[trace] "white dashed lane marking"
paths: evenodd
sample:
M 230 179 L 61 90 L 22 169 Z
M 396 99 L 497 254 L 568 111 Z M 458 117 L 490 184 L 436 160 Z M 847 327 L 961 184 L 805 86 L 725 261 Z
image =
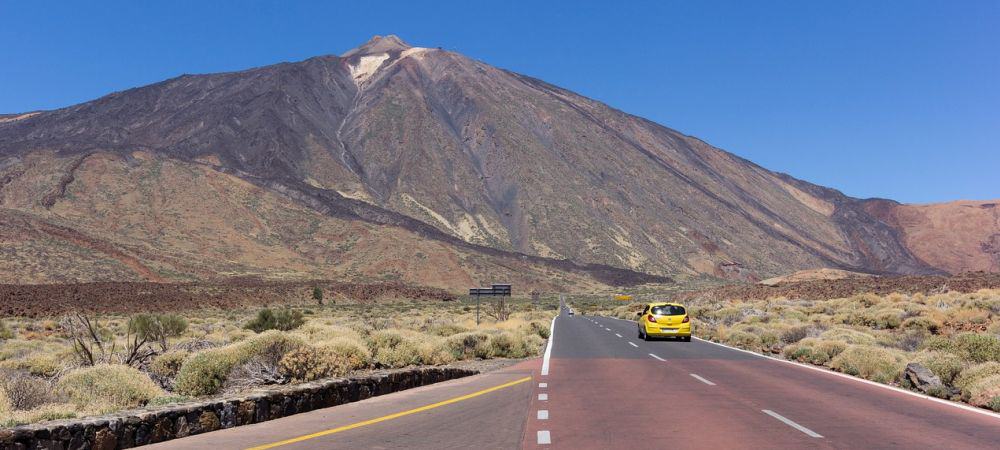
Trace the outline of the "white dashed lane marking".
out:
M 654 354 L 650 353 L 649 352 L 649 356 L 660 361 L 665 361 L 664 359 Z
M 551 444 L 551 438 L 549 430 L 541 430 L 537 432 L 537 443 L 540 445 L 546 445 Z
M 811 437 L 816 438 L 823 438 L 823 436 L 781 415 L 770 410 L 761 410 L 766 414 L 767 414 L 784 423 L 798 430 Z
M 540 388 L 547 388 L 547 383 L 541 382 L 543 383 L 539 383 L 538 386 Z
M 540 420 L 546 420 L 550 417 L 549 416 L 548 410 L 538 410 L 537 413 L 537 419 Z
M 617 333 L 614 334 L 619 338 L 620 338 L 622 337 L 623 336 Z
M 540 393 L 539 395 L 538 393 L 538 400 L 541 401 L 547 401 L 548 399 L 548 394 L 544 393 Z
M 691 374 L 689 375 L 700 381 L 708 385 L 715 385 L 715 383 L 708 380 L 696 374 Z
M 629 343 L 628 341 L 629 345 L 630 345 L 637 348 L 639 347 L 634 343 L 630 341 Z

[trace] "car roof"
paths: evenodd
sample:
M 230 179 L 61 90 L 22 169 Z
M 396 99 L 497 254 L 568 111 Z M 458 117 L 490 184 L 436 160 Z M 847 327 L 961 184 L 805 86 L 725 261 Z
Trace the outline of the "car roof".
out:
M 666 306 L 664 305 L 679 306 L 683 307 L 685 306 L 679 303 L 669 302 L 653 302 L 647 305 L 651 307 L 656 306 Z

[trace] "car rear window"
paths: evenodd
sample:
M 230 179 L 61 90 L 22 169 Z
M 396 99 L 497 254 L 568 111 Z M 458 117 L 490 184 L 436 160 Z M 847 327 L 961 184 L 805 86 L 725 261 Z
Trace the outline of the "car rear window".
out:
M 668 305 L 662 306 L 655 306 L 650 310 L 651 314 L 656 315 L 665 315 L 669 316 L 680 315 L 684 315 L 686 312 L 684 308 L 680 306 Z

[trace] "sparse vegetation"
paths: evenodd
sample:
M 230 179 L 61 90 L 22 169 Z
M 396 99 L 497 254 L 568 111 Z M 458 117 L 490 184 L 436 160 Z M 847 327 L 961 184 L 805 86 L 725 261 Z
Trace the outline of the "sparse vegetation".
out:
M 295 383 L 380 368 L 449 364 L 457 361 L 494 358 L 520 358 L 538 355 L 548 334 L 548 325 L 556 310 L 553 304 L 534 305 L 516 300 L 508 304 L 510 317 L 505 321 L 487 319 L 477 328 L 473 309 L 460 302 L 405 301 L 374 303 L 310 304 L 311 315 L 298 308 L 275 308 L 256 311 L 206 310 L 183 314 L 142 314 L 131 316 L 103 316 L 76 314 L 60 318 L 10 318 L 4 322 L 11 335 L 0 346 L 0 427 L 57 418 L 78 417 L 147 405 L 162 405 L 210 395 L 243 392 L 270 384 Z

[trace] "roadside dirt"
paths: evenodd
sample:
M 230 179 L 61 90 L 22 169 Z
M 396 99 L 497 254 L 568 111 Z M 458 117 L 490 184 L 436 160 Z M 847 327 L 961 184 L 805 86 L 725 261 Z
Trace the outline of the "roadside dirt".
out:
M 367 284 L 326 281 L 296 282 L 279 282 L 239 278 L 213 283 L 110 282 L 38 285 L 0 285 L 0 316 L 42 317 L 59 315 L 74 311 L 94 313 L 123 313 L 179 311 L 206 308 L 228 309 L 269 305 L 312 303 L 311 294 L 315 286 L 322 287 L 326 301 L 339 301 L 369 302 L 394 298 L 434 301 L 447 301 L 456 299 L 454 295 L 440 289 L 411 286 L 398 283 L 383 283 Z
M 812 299 L 816 300 L 842 298 L 864 293 L 883 295 L 894 293 L 913 294 L 919 293 L 930 294 L 952 291 L 959 292 L 974 292 L 980 289 L 993 289 L 1000 288 L 1000 273 L 970 272 L 952 276 L 890 276 L 856 277 L 840 279 L 788 282 L 773 286 L 757 284 L 746 284 L 726 286 L 705 290 L 684 293 L 678 295 L 678 299 L 707 298 L 750 300 L 762 300 L 780 297 L 795 299 Z

